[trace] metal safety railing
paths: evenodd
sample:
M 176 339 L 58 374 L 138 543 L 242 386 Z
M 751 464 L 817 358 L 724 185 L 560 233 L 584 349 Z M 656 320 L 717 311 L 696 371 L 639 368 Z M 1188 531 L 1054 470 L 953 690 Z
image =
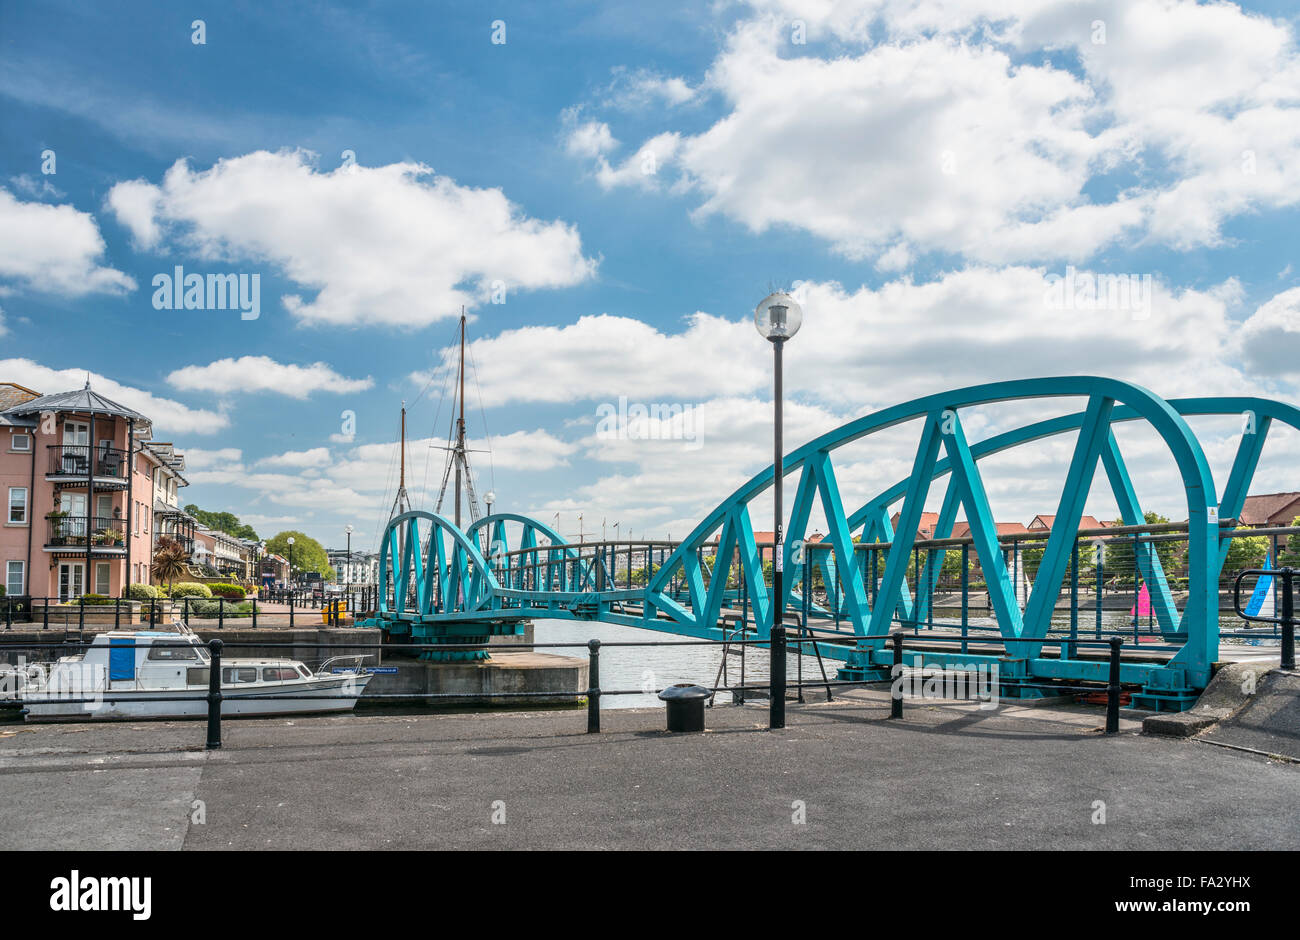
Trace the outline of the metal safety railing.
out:
M 512 644 L 510 649 L 586 649 L 588 654 L 588 686 L 580 691 L 400 692 L 364 694 L 365 701 L 410 700 L 444 703 L 522 700 L 580 704 L 585 699 L 587 733 L 601 733 L 601 700 L 607 696 L 648 694 L 646 689 L 610 689 L 602 687 L 600 672 L 602 650 L 614 648 L 717 646 L 771 647 L 771 664 L 782 660 L 785 647 L 833 642 L 819 637 L 787 636 L 785 627 L 776 627 L 769 639 L 633 641 L 604 642 L 598 639 L 581 642 Z M 346 655 L 356 658 L 364 650 L 399 652 L 441 652 L 484 649 L 483 644 L 376 643 L 372 644 L 307 644 L 287 642 L 226 643 L 217 637 L 206 642 L 208 657 L 208 689 L 191 695 L 168 695 L 168 702 L 207 702 L 207 748 L 221 748 L 223 702 L 257 698 L 261 701 L 339 699 L 339 694 L 232 692 L 222 686 L 222 658 L 227 647 L 266 650 L 282 649 L 347 650 Z M 1123 638 L 1113 637 L 1103 642 L 1080 640 L 1076 642 L 1108 647 L 1108 682 L 1070 685 L 1063 682 L 1016 683 L 1021 689 L 1029 686 L 1069 694 L 1106 694 L 1106 733 L 1118 732 L 1121 695 L 1120 667 Z M 887 638 L 894 657 L 889 679 L 854 680 L 822 678 L 809 684 L 830 690 L 891 683 L 889 719 L 902 719 L 906 693 L 900 681 L 908 675 L 904 657 L 910 640 L 898 629 Z M 769 698 L 769 729 L 784 728 L 788 678 L 783 670 L 770 669 L 767 683 L 715 686 L 712 693 L 767 691 Z M 61 697 L 51 700 L 63 704 L 90 704 L 155 701 L 157 696 L 128 691 L 103 690 L 92 697 Z M 65 650 L 89 647 L 86 641 L 0 644 L 0 658 L 15 650 Z M 142 648 L 152 644 L 114 643 L 114 648 Z M 934 649 L 913 646 L 913 652 L 922 656 Z M 797 679 L 801 702 L 804 683 L 801 675 Z M 1038 639 L 1020 642 L 1053 643 Z M 925 668 L 913 662 L 912 669 Z
M 86 633 L 88 626 L 116 630 L 144 625 L 152 627 L 164 626 L 176 619 L 214 621 L 217 629 L 223 629 L 231 622 L 257 629 L 261 619 L 269 615 L 287 618 L 287 626 L 297 628 L 299 616 L 319 611 L 321 625 L 335 627 L 350 625 L 374 611 L 375 593 L 371 586 L 360 590 L 320 594 L 306 591 L 268 591 L 244 598 L 220 596 L 206 597 L 188 595 L 180 598 L 114 598 L 89 595 L 67 598 L 24 595 L 0 595 L 0 627 L 9 632 L 26 623 L 44 630 L 57 628 L 69 633 Z M 285 610 L 267 610 L 268 605 L 281 605 Z

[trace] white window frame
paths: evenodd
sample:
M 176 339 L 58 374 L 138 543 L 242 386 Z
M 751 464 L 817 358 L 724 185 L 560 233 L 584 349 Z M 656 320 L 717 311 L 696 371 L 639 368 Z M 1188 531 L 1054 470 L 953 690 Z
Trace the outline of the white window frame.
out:
M 10 450 L 13 452 L 27 453 L 31 451 L 33 447 L 32 438 L 31 434 L 23 432 L 16 432 L 11 434 Z M 20 439 L 26 442 L 26 446 L 19 447 L 17 443 Z
M 99 594 L 103 596 L 111 596 L 111 567 L 109 562 L 95 562 L 94 585 L 95 590 L 91 593 Z M 101 574 L 102 576 L 102 582 L 103 590 L 100 590 L 101 584 Z
M 26 595 L 26 576 L 25 561 L 21 560 L 10 560 L 6 563 L 5 578 L 5 586 L 7 594 L 11 596 Z M 14 565 L 16 566 L 19 573 L 18 580 L 19 588 L 16 592 L 12 589 Z
M 7 508 L 4 524 L 18 526 L 24 526 L 28 524 L 30 519 L 30 493 L 27 487 L 9 487 L 8 491 Z M 13 513 L 15 506 L 15 496 L 18 492 L 22 494 L 22 508 L 23 518 L 19 520 L 13 520 Z

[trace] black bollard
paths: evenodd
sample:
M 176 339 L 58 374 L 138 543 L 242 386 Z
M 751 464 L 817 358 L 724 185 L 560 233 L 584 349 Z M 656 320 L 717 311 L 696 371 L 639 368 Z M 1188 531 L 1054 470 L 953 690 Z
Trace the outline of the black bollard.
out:
M 223 644 L 220 639 L 214 639 L 209 642 L 210 656 L 210 669 L 208 699 L 207 749 L 220 749 L 222 745 L 221 738 L 221 655 Z
M 1120 678 L 1120 671 L 1121 651 L 1123 640 L 1118 636 L 1112 636 L 1110 640 L 1109 682 L 1107 690 L 1107 711 L 1105 733 L 1112 734 L 1119 732 Z
M 903 651 L 903 630 L 896 630 L 891 634 L 893 654 L 893 668 L 891 672 L 891 702 L 890 719 L 901 719 L 903 715 L 903 698 L 902 681 Z
M 599 702 L 600 698 L 599 657 L 601 642 L 597 639 L 591 639 L 588 644 L 589 652 L 589 687 L 587 691 L 588 703 L 588 714 L 587 733 L 600 733 L 600 725 Z

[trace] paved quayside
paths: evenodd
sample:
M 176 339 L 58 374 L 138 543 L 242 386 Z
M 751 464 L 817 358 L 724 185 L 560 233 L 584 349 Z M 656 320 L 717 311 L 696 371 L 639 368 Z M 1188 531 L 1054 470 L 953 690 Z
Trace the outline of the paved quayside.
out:
M 203 722 L 99 725 L 0 725 L 0 848 L 678 848 L 1089 848 L 1205 849 L 1294 848 L 1300 843 L 1300 821 L 1287 808 L 1300 804 L 1300 766 L 1188 740 L 1139 735 L 1135 716 L 1125 716 L 1120 735 L 1102 736 L 1103 712 L 1077 705 L 1024 707 L 1005 703 L 993 712 L 965 704 L 909 704 L 902 722 L 889 721 L 887 693 L 873 688 L 836 696 L 836 702 L 790 706 L 787 729 L 769 733 L 762 705 L 710 709 L 707 734 L 667 735 L 661 710 L 605 711 L 601 735 L 587 735 L 582 711 L 411 715 L 377 714 L 225 722 L 223 750 L 205 753 Z M 204 824 L 194 824 L 195 801 L 202 801 Z M 1097 825 L 1098 801 L 1104 802 L 1106 823 Z M 807 823 L 795 823 L 801 800 Z

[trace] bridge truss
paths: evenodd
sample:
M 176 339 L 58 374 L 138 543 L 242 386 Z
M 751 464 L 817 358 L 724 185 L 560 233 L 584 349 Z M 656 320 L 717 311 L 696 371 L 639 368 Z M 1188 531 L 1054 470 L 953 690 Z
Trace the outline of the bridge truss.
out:
M 771 566 L 773 548 L 756 544 L 749 509 L 774 482 L 771 465 L 732 493 L 681 542 L 602 542 L 573 545 L 538 520 L 504 512 L 479 519 L 463 531 L 439 514 L 410 511 L 389 522 L 381 549 L 379 607 L 373 625 L 424 642 L 464 643 L 521 630 L 523 621 L 540 618 L 595 620 L 714 640 L 747 628 L 760 640 L 770 635 L 774 606 L 818 636 L 821 656 L 843 661 L 842 678 L 882 678 L 892 660 L 887 635 L 900 624 L 912 628 L 931 619 L 931 592 L 922 591 L 961 541 L 982 570 L 995 627 L 974 643 L 939 643 L 907 653 L 909 666 L 997 663 L 1003 682 L 1038 686 L 1053 680 L 1106 681 L 1105 660 L 1052 633 L 1052 618 L 1068 572 L 1077 576 L 1078 524 L 1099 466 L 1107 478 L 1127 527 L 1146 523 L 1113 427 L 1129 421 L 1147 424 L 1171 456 L 1184 489 L 1187 517 L 1187 577 L 1181 611 L 1153 541 L 1135 543 L 1135 558 L 1164 647 L 1124 658 L 1120 681 L 1140 685 L 1149 704 L 1183 707 L 1207 683 L 1219 653 L 1219 577 L 1230 543 L 1220 526 L 1238 517 L 1273 422 L 1300 428 L 1300 409 L 1253 396 L 1164 400 L 1142 387 L 1108 378 L 1073 376 L 1000 382 L 939 393 L 878 411 L 824 434 L 786 456 L 786 474 L 797 474 L 782 562 L 790 576 L 776 605 L 763 569 Z M 981 460 L 1016 447 L 1072 432 L 1075 445 L 1032 587 L 1020 596 L 989 506 Z M 856 508 L 844 506 L 832 458 L 838 448 L 910 421 L 920 428 L 910 474 Z M 1037 402 L 1061 398 L 1084 399 L 1086 408 L 970 443 L 963 425 L 962 410 L 999 402 Z M 1228 478 L 1219 490 L 1187 416 L 1242 415 L 1243 431 Z M 943 480 L 944 494 L 932 541 L 916 544 L 923 509 L 933 484 Z M 819 505 L 828 530 L 819 544 L 805 541 L 814 506 Z M 950 540 L 959 511 L 970 528 L 967 539 Z M 814 580 L 826 587 L 824 601 L 814 603 Z

